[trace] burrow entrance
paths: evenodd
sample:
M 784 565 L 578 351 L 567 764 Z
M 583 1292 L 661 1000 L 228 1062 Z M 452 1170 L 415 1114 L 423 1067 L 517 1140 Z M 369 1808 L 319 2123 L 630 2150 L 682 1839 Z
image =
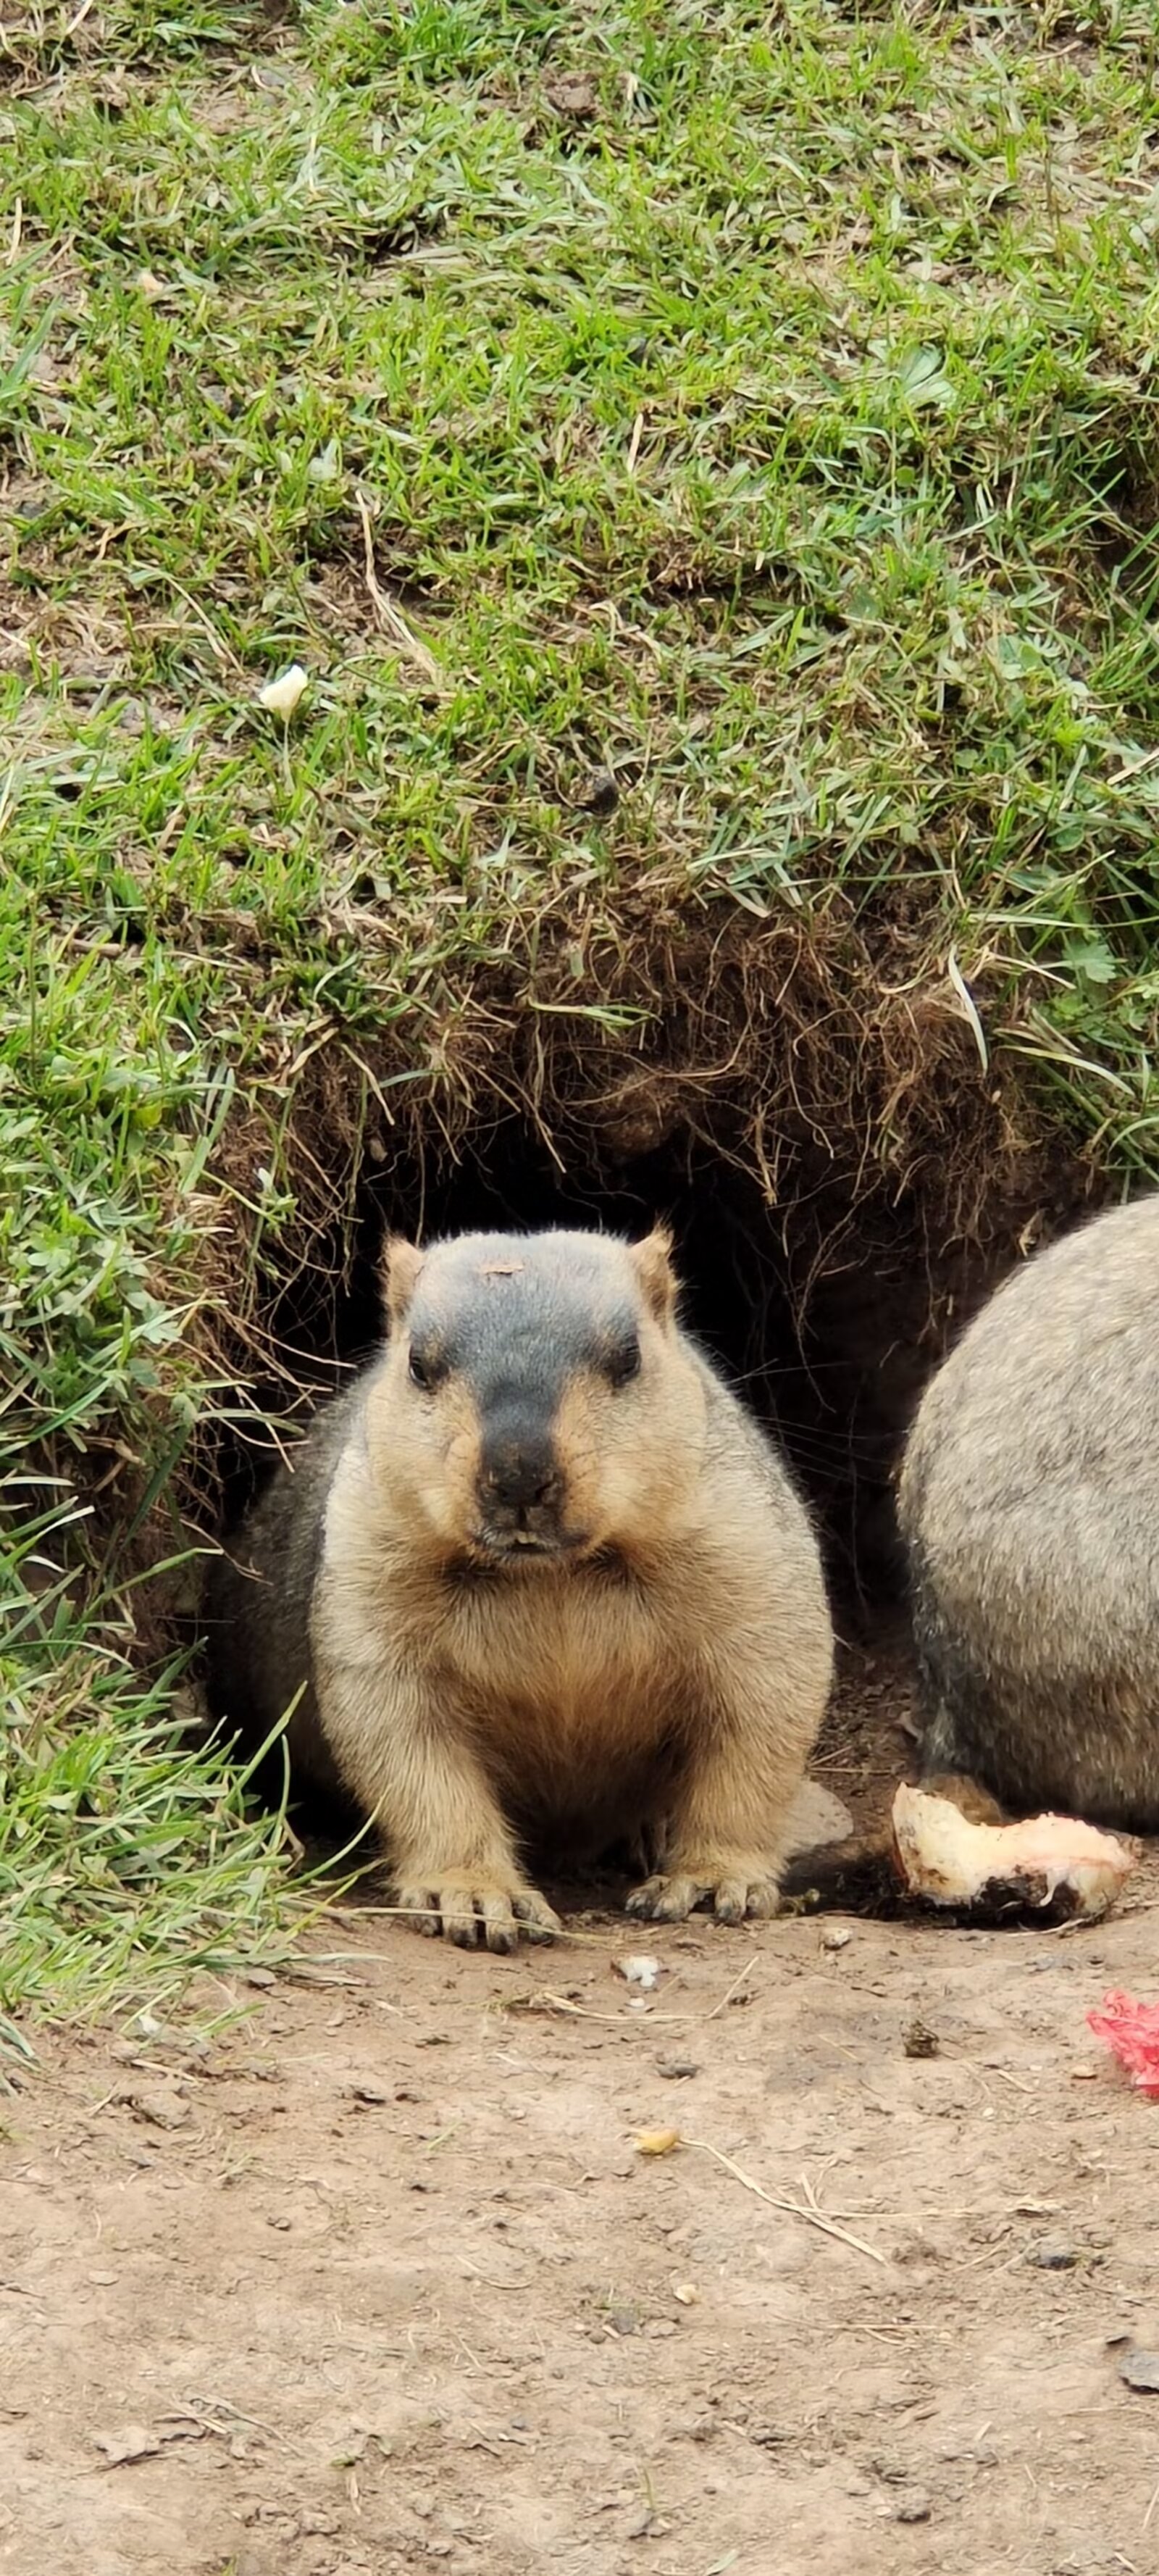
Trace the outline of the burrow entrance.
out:
M 804 1225 L 800 1201 L 768 1205 L 756 1175 L 707 1140 L 685 1134 L 619 1165 L 583 1136 L 548 1140 L 514 1117 L 491 1128 L 483 1142 L 402 1155 L 386 1173 L 370 1162 L 359 1179 L 344 1242 L 338 1229 L 321 1240 L 289 1289 L 275 1297 L 267 1322 L 281 1377 L 307 1396 L 339 1386 L 382 1338 L 379 1255 L 388 1228 L 423 1239 L 468 1230 L 590 1225 L 636 1237 L 662 1217 L 674 1230 L 684 1317 L 761 1420 L 779 1436 L 821 1523 L 832 1579 L 849 1616 L 869 1620 L 896 1595 L 898 1568 L 892 1530 L 890 1475 L 910 1408 L 960 1303 L 973 1296 L 975 1264 L 965 1248 L 935 1276 L 904 1259 L 899 1220 L 881 1230 L 838 1223 L 820 1245 L 817 1207 Z M 243 1504 L 263 1471 L 263 1442 L 244 1438 L 224 1447 L 220 1466 L 227 1517 Z M 273 1377 L 254 1390 L 259 1410 L 278 1408 Z
M 822 1138 L 798 1138 L 770 1190 L 741 1099 L 711 1125 L 679 1118 L 636 1150 L 592 1118 L 569 1112 L 544 1120 L 500 1107 L 449 1141 L 435 1118 L 413 1123 L 406 1145 L 371 1143 L 347 1198 L 345 1217 L 300 1251 L 292 1284 L 275 1285 L 261 1322 L 265 1344 L 276 1360 L 267 1383 L 250 1380 L 251 1422 L 307 1404 L 343 1383 L 381 1338 L 379 1255 L 388 1228 L 423 1239 L 468 1229 L 592 1225 L 636 1236 L 661 1217 L 674 1229 L 686 1320 L 785 1449 L 820 1525 L 841 1649 L 839 1689 L 814 1770 L 852 1811 L 859 1832 L 875 1834 L 914 1744 L 903 1581 L 892 1499 L 893 1473 L 917 1396 L 952 1334 L 1017 1254 L 1018 1236 L 1055 1222 L 1081 1188 L 1074 1165 L 1022 1168 L 984 1226 L 969 1232 L 949 1221 L 935 1168 L 916 1186 L 836 1168 Z M 233 1521 L 270 1466 L 271 1442 L 261 1427 L 255 1435 L 228 1434 L 217 1459 L 224 1521 Z M 879 1904 L 880 1878 L 855 1874 L 832 1883 L 843 1902 Z

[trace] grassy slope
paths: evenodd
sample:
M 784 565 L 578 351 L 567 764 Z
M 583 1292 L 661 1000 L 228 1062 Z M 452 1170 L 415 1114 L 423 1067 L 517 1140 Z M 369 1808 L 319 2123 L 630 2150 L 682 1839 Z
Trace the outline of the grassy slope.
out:
M 383 1027 L 410 1014 L 415 1068 L 428 1064 L 452 993 L 556 895 L 598 917 L 641 883 L 817 912 L 841 897 L 865 917 L 905 879 L 922 955 L 956 954 L 1072 1125 L 1113 1163 L 1159 1170 L 1152 945 L 1159 825 L 1155 335 L 1159 188 L 1153 0 L 1000 9 L 595 0 L 570 20 L 535 0 L 420 0 L 406 13 L 318 0 L 293 24 L 215 0 L 0 4 L 0 507 L 0 814 L 0 1436 L 10 1444 L 11 1553 L 0 1569 L 0 1982 L 9 2007 L 162 1981 L 180 1956 L 226 1957 L 276 1925 L 281 1898 L 271 1835 L 242 1824 L 227 1779 L 173 1751 L 165 1685 L 144 1698 L 123 1661 L 130 1612 L 115 1586 L 83 1617 L 62 1596 L 48 1648 L 21 1612 L 30 1557 L 60 1558 L 26 1522 L 70 1510 L 69 1459 L 86 1440 L 164 1480 L 200 1392 L 182 1321 L 225 1207 L 253 1262 L 288 1214 L 280 1141 L 305 1069 L 336 1033 L 373 1075 Z M 244 1206 L 223 1197 L 224 1146 L 242 1117 L 260 1120 L 263 1177 Z M 312 679 L 289 731 L 254 707 L 261 681 L 296 657 Z M 628 790 L 606 824 L 575 810 L 586 775 L 611 760 Z M 60 1485 L 21 1484 L 48 1448 Z

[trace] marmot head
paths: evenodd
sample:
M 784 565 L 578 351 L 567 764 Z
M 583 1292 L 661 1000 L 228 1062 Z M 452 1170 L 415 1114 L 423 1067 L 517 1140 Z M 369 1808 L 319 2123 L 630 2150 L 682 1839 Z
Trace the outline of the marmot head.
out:
M 423 1250 L 396 1238 L 387 1244 L 385 1262 L 390 1341 L 371 1420 L 375 1473 L 404 1525 L 443 1548 L 498 1567 L 526 1573 L 610 1548 L 628 1551 L 662 1538 L 678 1519 L 698 1478 L 706 1428 L 702 1381 L 677 1328 L 670 1238 L 660 1229 L 635 1246 L 592 1232 L 464 1235 Z

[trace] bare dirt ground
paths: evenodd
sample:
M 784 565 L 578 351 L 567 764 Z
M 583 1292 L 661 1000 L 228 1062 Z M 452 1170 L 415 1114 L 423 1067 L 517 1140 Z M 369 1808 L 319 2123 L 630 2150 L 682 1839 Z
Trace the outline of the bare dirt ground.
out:
M 801 1914 L 738 1934 L 705 1923 L 645 1936 L 611 1913 L 574 1916 L 575 1942 L 508 1961 L 452 1953 L 370 1913 L 324 1924 L 296 1975 L 250 1992 L 248 2017 L 209 2044 L 111 2034 L 53 2039 L 5 2107 L 0 2265 L 0 2569 L 47 2576 L 526 2576 L 547 2565 L 571 2576 L 989 2576 L 1086 2576 L 1159 2567 L 1159 2402 L 1122 2384 L 1117 2337 L 1159 2342 L 1159 2247 L 1153 2218 L 1158 2107 L 1130 2094 L 1089 2036 L 1083 2016 L 1113 1983 L 1154 1994 L 1157 1870 L 1147 1863 L 1119 1916 L 1095 1930 L 966 1932 L 934 1923 Z M 890 1675 L 869 1671 L 859 1702 L 865 1772 L 905 1758 L 880 1721 Z M 635 2000 L 613 1963 L 645 1948 L 664 1963 L 657 1991 Z M 662 2157 L 639 2153 L 636 2133 L 673 2127 L 685 2143 Z M 848 1798 L 839 1744 L 821 1774 Z

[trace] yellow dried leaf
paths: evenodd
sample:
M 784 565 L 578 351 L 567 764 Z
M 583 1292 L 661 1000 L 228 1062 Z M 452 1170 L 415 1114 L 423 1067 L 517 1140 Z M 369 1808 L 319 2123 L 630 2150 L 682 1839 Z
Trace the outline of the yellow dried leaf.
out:
M 680 2132 L 672 2128 L 638 2131 L 634 2141 L 637 2151 L 647 2156 L 657 2156 L 669 2153 L 681 2144 Z

